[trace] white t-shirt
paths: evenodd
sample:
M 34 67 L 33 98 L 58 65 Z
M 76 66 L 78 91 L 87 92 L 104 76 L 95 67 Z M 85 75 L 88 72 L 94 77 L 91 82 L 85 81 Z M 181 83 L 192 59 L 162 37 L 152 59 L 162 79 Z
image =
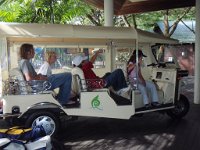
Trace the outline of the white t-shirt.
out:
M 38 74 L 40 74 L 50 76 L 52 73 L 51 67 L 50 67 L 49 63 L 45 61 L 44 63 L 40 68 L 38 72 Z

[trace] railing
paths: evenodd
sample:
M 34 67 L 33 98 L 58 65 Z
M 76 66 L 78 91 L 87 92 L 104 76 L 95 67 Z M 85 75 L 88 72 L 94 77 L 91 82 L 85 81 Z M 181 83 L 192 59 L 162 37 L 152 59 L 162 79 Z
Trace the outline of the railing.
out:
M 51 83 L 47 81 L 40 80 L 24 81 L 20 81 L 16 79 L 9 79 L 3 82 L 4 83 L 3 90 L 3 95 L 18 95 L 35 94 L 42 93 L 50 89 L 51 87 Z

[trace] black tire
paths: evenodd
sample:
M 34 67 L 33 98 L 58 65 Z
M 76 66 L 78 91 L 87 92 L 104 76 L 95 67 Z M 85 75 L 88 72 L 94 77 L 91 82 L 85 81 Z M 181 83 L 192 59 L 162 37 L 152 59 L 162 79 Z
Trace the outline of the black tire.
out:
M 188 113 L 190 106 L 189 99 L 188 101 L 187 97 L 181 94 L 180 97 L 180 98 L 175 104 L 175 108 L 168 110 L 167 111 L 167 116 L 168 114 L 171 118 L 176 119 L 180 119 L 186 115 Z
M 35 112 L 30 115 L 25 123 L 25 126 L 28 127 L 33 127 L 37 125 L 42 125 L 44 129 L 46 132 L 46 134 L 52 136 L 52 137 L 56 135 L 58 132 L 60 124 L 59 120 L 53 113 L 49 112 L 39 111 L 40 112 Z

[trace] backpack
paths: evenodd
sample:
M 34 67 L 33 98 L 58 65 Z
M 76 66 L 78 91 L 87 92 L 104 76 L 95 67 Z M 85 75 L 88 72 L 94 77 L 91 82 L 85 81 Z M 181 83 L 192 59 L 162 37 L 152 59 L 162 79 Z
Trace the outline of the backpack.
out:
M 36 126 L 32 128 L 25 128 L 18 126 L 13 127 L 8 129 L 0 129 L 0 149 L 11 150 L 14 148 L 17 150 L 26 150 L 24 149 L 30 150 L 28 149 L 33 150 L 34 148 L 38 150 L 44 150 L 52 148 L 50 147 L 52 146 L 47 143 L 50 143 L 50 136 L 46 136 L 46 133 L 43 127 L 41 126 Z M 46 147 L 48 146 L 49 148 Z

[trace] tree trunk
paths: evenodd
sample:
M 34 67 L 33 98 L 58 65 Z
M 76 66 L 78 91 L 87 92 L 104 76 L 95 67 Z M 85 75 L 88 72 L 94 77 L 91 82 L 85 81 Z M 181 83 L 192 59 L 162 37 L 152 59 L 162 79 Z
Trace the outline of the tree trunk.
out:
M 164 16 L 164 21 L 163 19 L 164 25 L 164 36 L 169 37 L 169 24 L 168 20 L 169 10 L 166 10 Z
M 177 17 L 176 21 L 170 26 L 169 25 L 168 17 L 169 15 L 169 10 L 166 10 L 164 17 L 164 36 L 169 37 L 173 34 L 176 29 L 178 25 L 178 24 L 181 20 L 191 9 L 191 7 L 189 8 L 187 8 L 181 15 Z
M 132 14 L 131 17 L 132 17 L 133 25 L 134 28 L 137 29 L 137 26 L 135 14 Z

